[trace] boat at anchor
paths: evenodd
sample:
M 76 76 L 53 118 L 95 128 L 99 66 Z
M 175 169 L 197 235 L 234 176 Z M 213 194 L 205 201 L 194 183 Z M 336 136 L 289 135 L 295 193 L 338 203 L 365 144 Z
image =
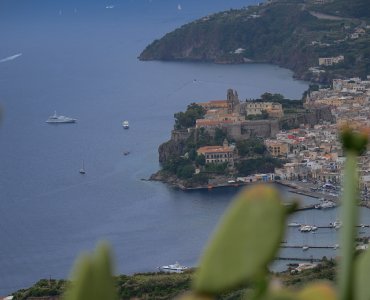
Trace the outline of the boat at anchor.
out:
M 126 120 L 122 122 L 122 125 L 124 129 L 128 129 L 129 127 L 129 122 Z
M 180 273 L 188 269 L 188 267 L 182 265 L 177 262 L 175 264 L 169 265 L 165 265 L 157 268 L 163 271 L 176 272 Z
M 65 123 L 74 123 L 78 120 L 76 119 L 60 115 L 57 115 L 56 111 L 55 110 L 54 115 L 50 116 L 49 117 L 46 121 L 46 123 L 52 123 L 56 124 Z

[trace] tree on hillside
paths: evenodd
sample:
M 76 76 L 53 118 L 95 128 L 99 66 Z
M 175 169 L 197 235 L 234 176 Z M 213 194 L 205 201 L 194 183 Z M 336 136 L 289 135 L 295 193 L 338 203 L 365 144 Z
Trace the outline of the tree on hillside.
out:
M 194 127 L 197 119 L 199 119 L 203 118 L 206 112 L 206 110 L 201 106 L 195 103 L 191 103 L 187 108 L 188 109 L 184 112 L 179 112 L 174 114 L 175 122 L 175 129 L 186 129 L 192 127 Z
M 260 96 L 263 101 L 270 102 L 279 102 L 284 100 L 285 99 L 283 95 L 278 93 L 270 94 L 272 93 L 266 92 Z

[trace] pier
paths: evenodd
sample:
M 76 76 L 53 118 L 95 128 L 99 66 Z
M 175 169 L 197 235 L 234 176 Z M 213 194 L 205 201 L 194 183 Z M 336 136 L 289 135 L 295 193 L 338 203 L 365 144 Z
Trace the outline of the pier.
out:
M 321 226 L 311 225 L 314 226 L 318 229 L 335 229 L 337 230 L 341 228 L 336 228 L 335 226 L 329 225 L 325 226 Z M 357 225 L 354 227 L 359 228 L 370 228 L 370 225 L 364 224 L 359 224 L 361 225 Z M 302 225 L 298 226 L 295 227 L 299 230 L 300 226 L 304 225 L 307 225 L 305 224 L 300 224 Z M 305 231 L 307 232 L 303 232 L 303 233 L 312 232 L 310 231 Z M 290 227 L 292 227 L 291 225 Z
M 317 246 L 301 245 L 281 245 L 280 248 L 291 248 L 302 249 L 304 247 L 308 247 L 308 249 L 338 249 L 339 247 L 338 245 L 326 246 Z
M 295 261 L 299 261 L 316 262 L 321 262 L 322 260 L 323 259 L 314 258 L 310 257 L 312 258 L 307 258 L 291 257 L 276 257 L 275 260 L 280 260 Z

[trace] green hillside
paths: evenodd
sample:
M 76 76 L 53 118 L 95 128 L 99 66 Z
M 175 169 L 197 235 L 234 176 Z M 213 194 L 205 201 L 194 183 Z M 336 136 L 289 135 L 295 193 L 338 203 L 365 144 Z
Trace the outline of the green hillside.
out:
M 179 28 L 152 43 L 140 54 L 139 59 L 144 60 L 163 60 L 206 61 L 220 63 L 234 63 L 263 62 L 272 63 L 292 69 L 297 77 L 320 82 L 328 82 L 332 77 L 357 76 L 364 77 L 370 73 L 370 5 L 368 0 L 357 0 L 353 1 L 339 0 L 330 1 L 324 4 L 315 4 L 310 1 L 285 1 L 279 0 L 252 7 L 222 12 L 194 21 Z M 312 73 L 308 68 L 318 66 L 318 57 L 334 57 L 344 55 L 344 61 L 332 66 L 320 67 L 321 72 Z

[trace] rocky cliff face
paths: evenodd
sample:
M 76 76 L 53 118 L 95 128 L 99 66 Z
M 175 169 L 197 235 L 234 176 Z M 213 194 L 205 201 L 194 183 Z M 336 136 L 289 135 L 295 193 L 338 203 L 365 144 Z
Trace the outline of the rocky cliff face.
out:
M 183 155 L 184 155 L 185 145 L 186 140 L 189 138 L 190 134 L 191 133 L 187 130 L 173 130 L 171 133 L 171 139 L 168 141 L 160 145 L 158 150 L 159 154 L 159 162 L 162 164 L 169 160 L 172 157 L 179 157 Z
M 184 141 L 176 141 L 172 139 L 160 145 L 158 150 L 159 154 L 159 162 L 162 164 L 169 160 L 172 157 L 179 157 L 183 154 L 185 146 L 185 145 Z

